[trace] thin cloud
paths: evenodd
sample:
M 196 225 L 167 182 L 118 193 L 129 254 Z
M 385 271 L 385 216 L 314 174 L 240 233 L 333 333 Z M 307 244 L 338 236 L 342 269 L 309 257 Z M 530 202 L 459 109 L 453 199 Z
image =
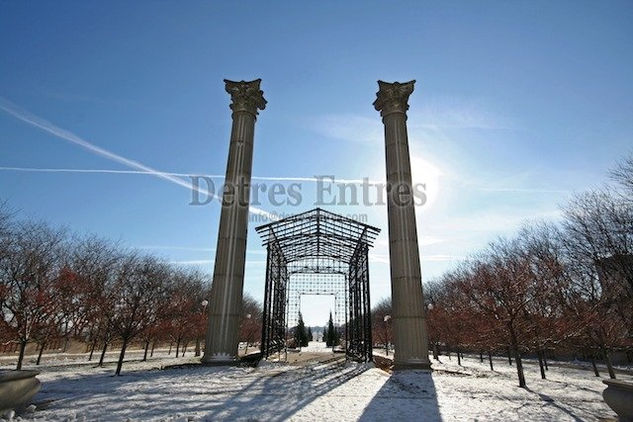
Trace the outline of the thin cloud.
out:
M 417 145 L 415 149 L 424 150 L 421 146 L 425 144 L 425 140 L 433 140 L 444 145 L 459 145 L 459 140 L 453 132 L 454 129 L 477 130 L 517 130 L 518 125 L 510 119 L 487 110 L 484 106 L 472 102 L 455 99 L 448 99 L 434 102 L 414 112 L 409 112 L 408 126 L 409 132 L 409 141 L 411 145 Z M 364 148 L 372 147 L 381 148 L 384 138 L 382 125 L 378 116 L 374 117 L 356 114 L 341 114 L 337 115 L 323 115 L 310 123 L 310 128 L 316 132 L 326 137 L 352 143 L 363 143 Z M 500 186 L 466 183 L 454 178 L 455 182 L 466 185 L 469 189 L 485 192 L 493 192 L 513 194 L 569 194 L 570 190 L 560 189 L 523 187 L 510 185 Z
M 200 260 L 190 260 L 176 261 L 172 261 L 169 263 L 176 265 L 208 265 L 213 263 L 214 261 L 210 259 L 204 259 Z
M 432 255 L 422 255 L 421 257 L 422 261 L 431 262 L 445 262 L 458 261 L 462 261 L 468 259 L 464 256 L 454 255 L 439 254 L 436 254 Z
M 433 229 L 444 233 L 451 234 L 456 233 L 460 234 L 469 233 L 490 233 L 490 234 L 514 232 L 523 225 L 532 221 L 555 221 L 561 218 L 562 212 L 558 209 L 523 209 L 519 210 L 510 208 L 485 211 L 485 210 L 457 216 L 450 216 L 444 219 L 435 221 Z
M 370 252 L 369 254 L 369 258 L 370 262 L 373 262 L 385 264 L 389 264 L 389 256 L 384 254 Z
M 448 137 L 443 130 L 460 129 L 509 130 L 516 128 L 516 124 L 506 117 L 501 116 L 488 110 L 483 106 L 472 102 L 459 99 L 445 99 L 428 104 L 424 104 L 415 111 L 409 111 L 408 127 L 411 132 L 419 130 L 431 132 L 436 136 Z M 383 129 L 380 118 L 377 113 L 372 115 L 348 114 L 328 114 L 309 121 L 311 129 L 329 138 L 353 142 L 361 142 L 365 145 L 374 145 L 379 148 L 383 139 Z
M 475 190 L 490 192 L 495 192 L 524 193 L 548 193 L 565 194 L 569 194 L 573 191 L 562 189 L 553 189 L 531 188 L 526 188 L 504 187 L 487 187 L 475 186 Z
M 215 248 L 197 247 L 178 246 L 160 245 L 143 245 L 135 247 L 138 249 L 155 250 L 173 250 L 196 251 L 211 252 L 215 251 Z
M 28 124 L 81 147 L 95 154 L 134 169 L 146 172 L 154 176 L 186 188 L 190 190 L 195 190 L 219 200 L 216 196 L 205 190 L 194 186 L 190 183 L 182 179 L 178 176 L 174 176 L 159 171 L 137 161 L 129 159 L 102 148 L 91 143 L 77 135 L 29 112 L 21 108 L 4 98 L 0 96 L 0 109 L 12 116 Z M 248 208 L 251 213 L 265 216 L 273 219 L 273 215 L 262 209 L 252 206 Z
M 496 173 L 485 176 L 473 175 L 455 177 L 451 178 L 454 183 L 464 188 L 484 192 L 509 193 L 525 193 L 530 194 L 534 193 L 557 194 L 562 194 L 566 195 L 573 192 L 568 189 L 555 189 L 539 186 L 542 182 L 542 176 L 529 172 L 515 173 L 509 174 L 505 173 Z
M 189 260 L 173 261 L 169 262 L 172 264 L 179 265 L 210 265 L 214 263 L 214 260 L 210 259 L 203 259 L 199 260 Z M 266 261 L 256 261 L 250 260 L 245 262 L 247 266 L 254 265 L 261 265 L 266 264 Z
M 344 114 L 340 115 L 325 115 L 312 120 L 311 129 L 329 138 L 353 142 L 362 143 L 366 147 L 371 145 L 380 146 L 383 135 L 383 130 L 379 118 L 371 118 L 364 116 L 352 114 Z
M 410 126 L 414 129 L 427 129 L 435 131 L 445 129 L 470 129 L 493 130 L 512 130 L 516 128 L 516 124 L 506 117 L 494 113 L 477 104 L 473 104 L 459 100 L 460 101 L 440 102 L 424 106 L 410 114 L 409 120 L 411 121 Z
M 136 246 L 137 249 L 154 250 L 175 250 L 192 251 L 209 252 L 213 252 L 217 249 L 207 247 L 185 246 L 159 245 L 142 245 L 140 246 Z M 251 249 L 246 251 L 247 254 L 265 254 L 268 253 L 264 250 L 255 250 Z

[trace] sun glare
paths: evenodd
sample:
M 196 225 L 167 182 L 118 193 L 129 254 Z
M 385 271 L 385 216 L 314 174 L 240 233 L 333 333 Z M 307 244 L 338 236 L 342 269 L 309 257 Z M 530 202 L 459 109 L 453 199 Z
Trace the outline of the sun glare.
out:
M 439 181 L 442 171 L 435 165 L 429 161 L 412 154 L 411 159 L 412 176 L 413 184 L 421 184 L 425 185 L 424 193 L 426 193 L 427 200 L 423 207 L 432 207 L 438 198 L 440 185 Z

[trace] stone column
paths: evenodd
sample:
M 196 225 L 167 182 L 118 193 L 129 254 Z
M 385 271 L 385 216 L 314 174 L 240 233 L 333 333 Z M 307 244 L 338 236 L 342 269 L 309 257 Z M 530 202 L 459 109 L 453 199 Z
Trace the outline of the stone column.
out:
M 411 169 L 406 122 L 409 96 L 413 92 L 415 80 L 405 83 L 389 83 L 378 81 L 379 89 L 374 106 L 381 114 L 385 130 L 387 192 L 388 204 L 388 221 L 390 264 L 392 296 L 392 318 L 395 346 L 394 363 L 395 369 L 430 369 L 422 287 L 420 261 L 412 185 Z
M 261 78 L 250 82 L 236 82 L 225 80 L 226 90 L 231 96 L 232 126 L 228 159 L 223 196 L 212 286 L 209 301 L 209 317 L 205 343 L 206 347 L 202 362 L 208 364 L 226 364 L 237 360 L 238 344 L 238 331 L 241 315 L 246 249 L 254 132 L 257 110 L 265 109 L 266 101 L 260 88 Z

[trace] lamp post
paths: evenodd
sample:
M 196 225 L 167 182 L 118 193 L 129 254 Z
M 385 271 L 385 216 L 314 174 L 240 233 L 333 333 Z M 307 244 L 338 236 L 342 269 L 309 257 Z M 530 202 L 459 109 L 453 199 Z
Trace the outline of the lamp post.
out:
M 438 343 L 437 341 L 433 341 L 432 343 L 433 351 L 433 359 L 439 361 L 439 354 L 438 347 Z M 429 314 L 433 311 L 434 307 L 435 306 L 431 303 L 430 302 L 427 306 L 428 314 Z
M 204 321 L 205 319 L 206 313 L 206 309 L 208 305 L 208 300 L 204 299 L 206 300 L 202 300 L 201 304 L 200 304 L 202 308 L 202 317 Z M 195 356 L 200 356 L 201 352 L 200 347 L 200 339 L 199 334 L 196 338 L 195 352 Z
M 245 355 L 249 354 L 248 353 L 249 339 L 250 335 L 248 336 L 247 336 L 246 340 Z M 251 319 L 252 315 L 249 313 L 248 312 L 245 316 L 246 319 L 249 320 Z M 250 334 L 250 328 L 247 332 Z
M 383 320 L 385 324 L 385 344 L 386 354 L 388 357 L 389 353 L 389 323 L 391 319 L 391 315 L 385 315 L 383 319 Z

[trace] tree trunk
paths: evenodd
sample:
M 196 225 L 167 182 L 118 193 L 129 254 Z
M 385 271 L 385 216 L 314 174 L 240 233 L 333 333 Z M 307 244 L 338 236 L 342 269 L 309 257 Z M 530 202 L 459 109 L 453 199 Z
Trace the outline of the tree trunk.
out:
M 196 338 L 195 347 L 195 355 L 196 357 L 200 356 L 200 339 L 198 338 Z
M 183 347 L 183 351 L 181 356 L 184 357 L 186 352 L 187 346 L 189 344 L 185 343 Z
M 546 372 L 547 371 L 549 370 L 548 365 L 546 354 L 547 354 L 545 350 L 543 350 L 542 355 L 543 360 Z
M 512 358 L 511 349 L 509 346 L 507 351 L 508 353 L 508 361 L 510 366 L 512 366 Z
M 43 352 L 44 349 L 46 344 L 45 341 L 43 341 L 40 346 L 37 359 L 36 364 L 38 367 L 40 365 L 41 359 Z
M 537 352 L 538 358 L 540 371 L 541 377 L 542 379 L 546 379 L 545 370 L 543 362 L 542 352 L 540 350 Z
M 524 388 L 526 387 L 526 383 L 523 370 L 522 361 L 515 332 L 511 326 L 510 330 L 511 340 L 512 344 L 511 344 L 515 357 L 517 372 L 518 377 L 519 381 L 519 387 Z
M 438 346 L 437 343 L 434 343 L 433 346 L 433 359 L 440 361 L 439 360 Z
M 121 370 L 124 358 L 128 340 L 127 338 L 124 338 L 119 357 L 116 370 L 115 373 L 116 376 L 120 375 Z
M 94 340 L 91 345 L 89 357 L 88 361 L 91 361 L 93 356 L 94 351 L 96 346 L 96 342 Z
M 493 364 L 491 351 L 488 351 L 488 357 L 491 371 L 495 371 L 494 370 Z
M 155 345 L 156 345 L 156 341 L 155 341 L 151 343 L 153 344 L 152 345 L 150 353 L 150 357 L 153 357 Z
M 180 338 L 177 339 L 176 348 L 176 357 L 179 357 L 180 343 Z
M 515 358 L 517 369 L 517 373 L 519 380 L 519 385 L 522 389 L 526 387 L 526 383 L 524 375 L 524 371 L 523 369 L 521 356 L 519 351 L 518 348 L 515 351 Z
M 602 351 L 605 362 L 607 366 L 608 372 L 611 379 L 616 379 L 616 377 L 612 364 L 611 360 L 610 351 L 602 346 Z
M 18 360 L 16 370 L 21 370 L 24 356 L 25 349 L 27 344 L 27 341 L 20 341 L 20 345 L 19 352 Z
M 150 341 L 148 339 L 145 343 L 144 352 L 144 356 L 142 360 L 143 361 L 147 361 L 147 357 L 149 348 Z
M 108 342 L 104 342 L 103 348 L 101 354 L 98 366 L 101 367 L 103 366 L 105 356 L 108 345 Z
M 169 355 L 171 354 L 173 342 L 170 341 L 169 349 L 168 354 Z
M 600 376 L 596 363 L 595 359 L 595 355 L 592 353 L 591 357 L 591 361 L 594 373 L 594 374 L 596 377 L 600 377 Z
M 480 351 L 480 363 L 483 363 L 483 352 Z
M 461 354 L 459 350 L 459 348 L 456 353 L 457 355 L 458 361 L 458 365 L 461 366 Z

